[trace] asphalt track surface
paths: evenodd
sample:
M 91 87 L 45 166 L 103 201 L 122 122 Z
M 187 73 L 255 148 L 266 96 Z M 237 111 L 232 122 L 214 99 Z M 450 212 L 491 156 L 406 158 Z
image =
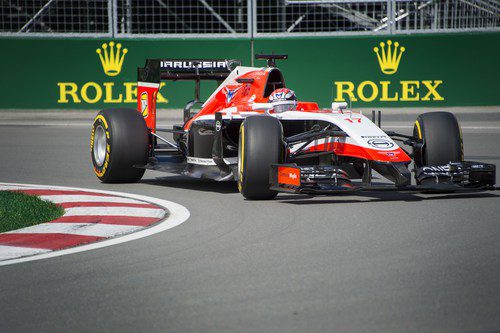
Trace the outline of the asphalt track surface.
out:
M 491 332 L 500 330 L 500 191 L 474 194 L 437 194 L 371 193 L 326 197 L 279 195 L 275 201 L 255 202 L 243 200 L 234 183 L 218 183 L 147 171 L 142 182 L 135 184 L 102 185 L 92 173 L 89 155 L 90 120 L 71 119 L 58 126 L 40 126 L 25 119 L 14 119 L 17 125 L 8 124 L 8 114 L 0 115 L 0 176 L 0 181 L 82 187 L 147 195 L 176 202 L 188 208 L 192 215 L 185 223 L 160 234 L 110 247 L 43 260 L 0 267 L 0 332 L 32 331 L 197 332 Z M 500 164 L 500 112 L 458 116 L 463 119 L 466 158 Z M 410 132 L 411 120 L 398 128 L 404 132 Z M 394 117 L 392 125 L 397 127 L 401 119 Z

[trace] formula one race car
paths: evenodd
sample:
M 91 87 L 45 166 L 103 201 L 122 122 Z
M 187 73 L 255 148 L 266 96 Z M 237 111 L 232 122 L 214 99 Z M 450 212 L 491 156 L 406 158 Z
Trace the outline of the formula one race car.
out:
M 294 92 L 286 88 L 282 72 L 275 65 L 276 59 L 286 59 L 287 55 L 257 55 L 257 59 L 267 60 L 267 68 L 242 67 L 238 60 L 205 59 L 201 60 L 148 59 L 144 68 L 138 68 L 138 109 L 107 109 L 99 112 L 94 121 L 91 137 L 91 154 L 95 173 L 102 182 L 134 182 L 140 180 L 146 169 L 156 170 L 221 181 L 237 180 L 240 193 L 247 199 L 273 199 L 278 192 L 324 194 L 363 190 L 405 190 L 431 192 L 445 192 L 494 189 L 496 165 L 464 161 L 461 130 L 454 115 L 446 112 L 428 112 L 417 117 L 412 136 L 381 130 L 379 110 L 377 127 L 374 110 L 371 119 L 349 109 L 345 103 L 333 104 L 331 109 L 320 109 L 315 102 L 296 101 Z M 187 104 L 184 110 L 184 123 L 168 129 L 158 128 L 156 124 L 156 98 L 162 80 L 191 80 L 195 82 L 195 98 Z M 200 80 L 218 80 L 219 86 L 203 104 L 199 99 Z M 386 178 L 394 184 L 374 184 L 373 171 Z M 412 148 L 410 152 L 402 148 L 394 141 L 399 141 Z M 164 138 L 164 132 L 173 134 L 173 140 Z M 199 112 L 193 114 L 193 107 L 202 104 Z M 415 185 L 411 185 L 411 172 L 415 173 Z

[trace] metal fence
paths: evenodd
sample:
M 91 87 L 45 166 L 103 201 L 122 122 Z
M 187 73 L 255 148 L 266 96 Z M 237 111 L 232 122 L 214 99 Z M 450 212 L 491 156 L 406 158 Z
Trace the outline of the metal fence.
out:
M 481 30 L 494 30 L 500 28 L 500 2 L 496 0 L 448 0 L 444 1 L 432 0 L 390 0 L 386 1 L 374 0 L 355 1 L 349 0 L 281 0 L 269 1 L 259 0 L 257 4 L 257 34 L 280 34 L 284 35 L 305 34 L 330 34 L 391 33 L 402 32 L 406 33 Z
M 97 1 L 63 1 L 29 0 L 19 1 L 0 0 L 0 33 L 4 34 L 27 35 L 39 35 L 76 34 L 83 35 L 108 34 L 111 32 L 113 12 L 111 11 L 112 7 L 112 2 L 103 0 Z
M 500 30 L 500 2 L 496 0 L 290 0 L 98 0 L 92 1 L 70 0 L 0 0 L 0 36 L 61 36 L 152 37 L 173 37 L 192 38 L 224 36 L 229 37 L 250 37 L 315 35 L 419 33 Z

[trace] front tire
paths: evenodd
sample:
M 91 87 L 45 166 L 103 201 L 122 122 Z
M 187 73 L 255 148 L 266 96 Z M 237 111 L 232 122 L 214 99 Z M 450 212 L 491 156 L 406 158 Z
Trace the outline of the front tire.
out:
M 446 112 L 431 112 L 419 115 L 416 120 L 413 132 L 414 137 L 423 141 L 422 148 L 414 150 L 414 156 L 416 167 L 429 166 L 444 165 L 450 162 L 459 162 L 464 160 L 462 136 L 460 127 L 456 118 L 452 113 Z
M 255 200 L 267 200 L 275 198 L 278 193 L 269 189 L 270 185 L 269 180 L 270 164 L 282 163 L 284 150 L 283 139 L 283 129 L 281 123 L 275 118 L 268 116 L 252 116 L 245 119 L 240 128 L 239 144 L 238 151 L 238 169 L 239 173 L 238 182 L 238 187 L 240 192 L 246 199 Z
M 135 182 L 141 179 L 146 169 L 135 168 L 134 165 L 146 165 L 148 157 L 149 136 L 148 130 L 143 117 L 136 109 L 122 109 L 107 109 L 100 111 L 96 117 L 92 128 L 90 148 L 91 148 L 91 157 L 95 174 L 102 182 L 109 183 L 122 183 Z

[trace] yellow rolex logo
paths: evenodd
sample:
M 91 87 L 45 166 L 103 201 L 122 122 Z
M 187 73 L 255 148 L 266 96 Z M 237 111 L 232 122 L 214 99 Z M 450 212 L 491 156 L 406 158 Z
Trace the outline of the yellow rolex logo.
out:
M 108 50 L 108 44 L 102 44 L 102 51 L 100 48 L 96 49 L 96 53 L 98 54 L 102 64 L 103 69 L 106 75 L 111 76 L 117 76 L 121 71 L 125 55 L 129 51 L 125 48 L 121 49 L 122 45 L 120 43 L 116 44 L 116 52 L 115 49 L 115 44 L 112 40 L 109 44 L 109 53 Z
M 390 75 L 396 73 L 403 53 L 406 49 L 404 47 L 400 47 L 398 51 L 399 43 L 395 42 L 393 48 L 392 46 L 393 44 L 391 40 L 387 40 L 387 50 L 386 48 L 386 44 L 383 42 L 380 43 L 380 53 L 378 47 L 372 48 L 377 55 L 378 60 L 381 70 L 384 74 L 388 74 Z

